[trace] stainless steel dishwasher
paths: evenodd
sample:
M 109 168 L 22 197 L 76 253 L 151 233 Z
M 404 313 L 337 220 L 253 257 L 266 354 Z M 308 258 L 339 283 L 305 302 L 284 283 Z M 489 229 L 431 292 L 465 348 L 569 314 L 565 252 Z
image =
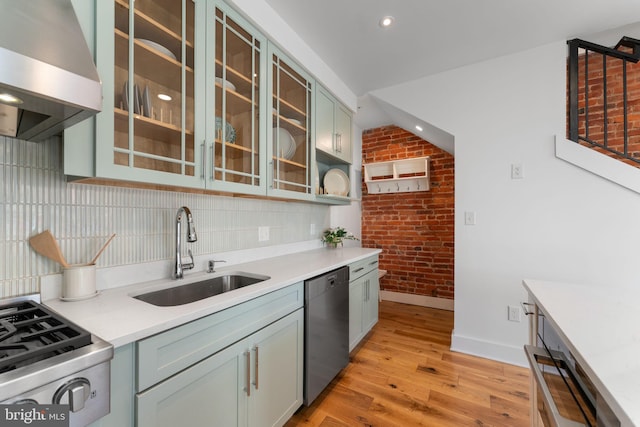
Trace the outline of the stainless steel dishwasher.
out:
M 305 349 L 304 404 L 308 407 L 341 370 L 349 364 L 349 268 L 346 266 L 305 281 Z

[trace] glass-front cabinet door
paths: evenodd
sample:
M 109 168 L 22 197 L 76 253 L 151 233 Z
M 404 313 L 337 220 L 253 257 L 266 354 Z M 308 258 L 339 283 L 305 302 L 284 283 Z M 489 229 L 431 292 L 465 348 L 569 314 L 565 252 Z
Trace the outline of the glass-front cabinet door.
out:
M 266 126 L 263 113 L 267 107 L 264 93 L 266 86 L 266 61 L 264 53 L 267 45 L 266 39 L 254 28 L 240 16 L 224 4 L 209 2 L 208 7 L 207 51 L 205 55 L 207 59 L 207 75 L 205 85 L 207 92 L 207 103 L 206 114 L 208 150 L 207 161 L 207 187 L 225 191 L 231 191 L 249 194 L 264 194 L 266 190 L 265 178 L 266 162 L 264 151 Z
M 268 137 L 269 142 L 270 170 L 268 193 L 275 196 L 304 199 L 311 199 L 315 196 L 312 190 L 312 171 L 313 150 L 309 149 L 313 146 L 311 106 L 313 105 L 313 80 L 306 73 L 274 46 L 270 45 L 269 51 L 271 72 L 270 80 L 271 108 L 271 128 Z
M 104 109 L 97 121 L 96 176 L 173 185 L 202 186 L 202 152 L 199 148 L 195 119 L 195 54 L 195 4 L 192 0 L 115 0 L 97 2 L 97 16 L 112 16 L 113 19 L 98 20 L 98 67 L 104 75 Z M 110 26 L 110 31 L 101 31 L 101 25 Z

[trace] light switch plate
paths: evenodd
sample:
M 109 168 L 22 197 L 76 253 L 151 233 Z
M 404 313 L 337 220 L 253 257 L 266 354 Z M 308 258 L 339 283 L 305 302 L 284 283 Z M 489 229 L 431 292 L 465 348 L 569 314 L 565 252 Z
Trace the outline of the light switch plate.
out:
M 476 213 L 472 211 L 469 211 L 464 214 L 465 225 L 475 225 L 476 223 Z
M 521 164 L 512 164 L 511 167 L 511 178 L 514 179 L 523 179 L 524 177 L 523 165 Z
M 516 322 L 520 322 L 521 320 L 521 311 L 519 306 L 508 306 L 508 320 L 511 321 Z

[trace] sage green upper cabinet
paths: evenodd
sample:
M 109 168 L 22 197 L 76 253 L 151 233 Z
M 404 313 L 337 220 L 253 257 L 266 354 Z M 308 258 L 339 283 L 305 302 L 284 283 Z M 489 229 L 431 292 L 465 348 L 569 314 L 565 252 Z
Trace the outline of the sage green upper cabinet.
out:
M 352 162 L 351 135 L 351 112 L 339 102 L 327 91 L 321 86 L 317 84 L 316 91 L 316 149 L 332 156 L 341 161 L 349 164 Z
M 317 89 L 314 78 L 223 0 L 94 0 L 95 10 L 94 22 L 86 23 L 96 34 L 96 61 L 103 84 L 103 110 L 92 120 L 65 132 L 64 174 L 73 177 L 90 177 L 327 203 L 337 200 L 317 198 L 322 185 L 320 179 L 329 169 L 337 167 L 348 173 L 351 156 L 351 114 L 323 89 Z
M 97 63 L 103 83 L 104 102 L 102 111 L 96 119 L 95 176 L 99 177 L 184 186 L 201 186 L 202 166 L 198 141 L 202 139 L 202 131 L 196 128 L 195 111 L 195 57 L 194 53 L 196 33 L 195 14 L 196 6 L 192 0 L 116 0 L 96 2 Z
M 270 71 L 269 82 L 269 92 L 271 100 L 270 113 L 272 118 L 267 136 L 269 157 L 269 183 L 266 194 L 274 196 L 306 200 L 313 200 L 314 196 L 311 165 L 314 158 L 312 127 L 312 111 L 314 88 L 314 80 L 300 67 L 273 44 L 269 44 Z
M 207 37 L 206 50 L 197 45 L 196 52 L 197 58 L 206 58 L 207 64 L 204 81 L 198 80 L 198 88 L 203 87 L 206 94 L 206 108 L 197 108 L 198 113 L 204 112 L 201 121 L 206 122 L 207 148 L 206 188 L 249 194 L 266 194 L 266 163 L 265 146 L 266 122 L 265 113 L 268 109 L 266 87 L 266 39 L 237 13 L 222 2 L 207 2 Z

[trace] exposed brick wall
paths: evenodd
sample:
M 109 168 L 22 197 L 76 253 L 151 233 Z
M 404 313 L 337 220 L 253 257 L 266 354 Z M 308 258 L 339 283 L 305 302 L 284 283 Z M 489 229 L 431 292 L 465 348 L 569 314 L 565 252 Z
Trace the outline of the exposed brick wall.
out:
M 388 194 L 368 194 L 363 181 L 362 200 L 362 246 L 381 248 L 380 268 L 388 271 L 381 281 L 381 289 L 391 291 L 452 299 L 454 295 L 454 160 L 453 156 L 413 134 L 395 126 L 387 126 L 364 131 L 362 137 L 363 164 L 384 161 L 430 156 L 430 190 L 426 192 L 416 192 Z

